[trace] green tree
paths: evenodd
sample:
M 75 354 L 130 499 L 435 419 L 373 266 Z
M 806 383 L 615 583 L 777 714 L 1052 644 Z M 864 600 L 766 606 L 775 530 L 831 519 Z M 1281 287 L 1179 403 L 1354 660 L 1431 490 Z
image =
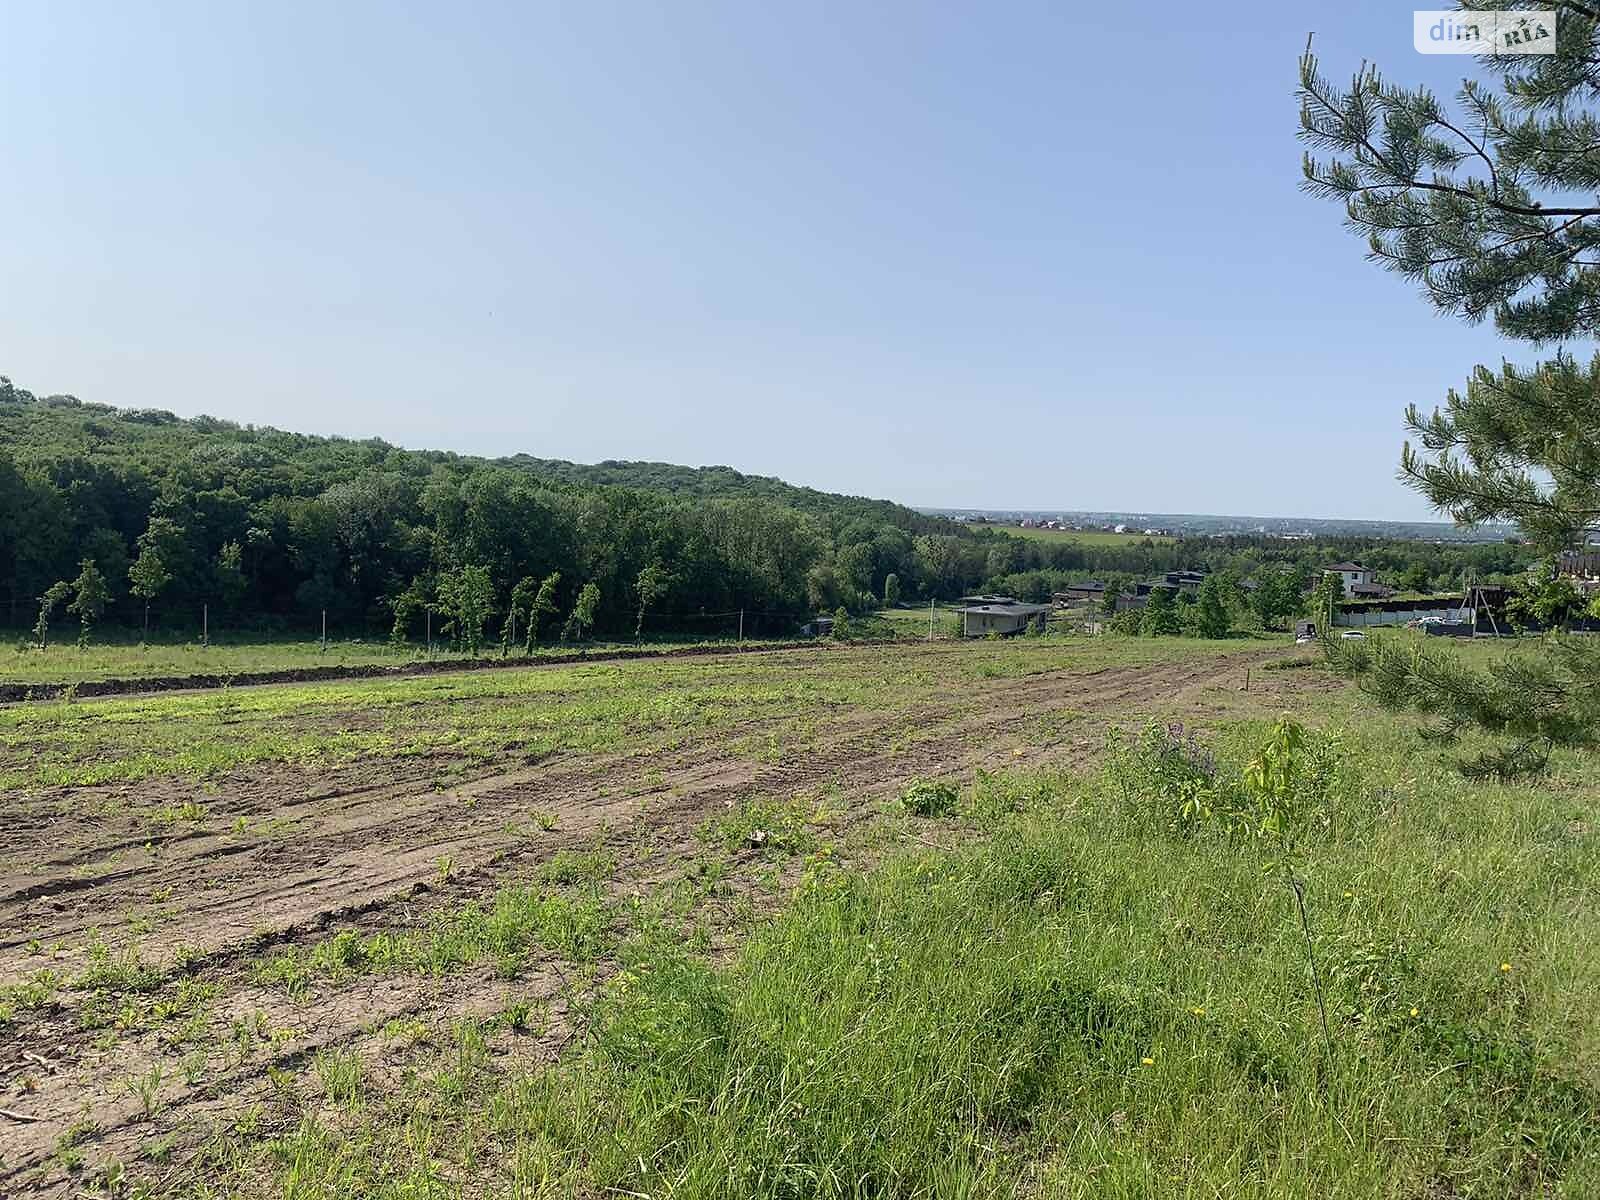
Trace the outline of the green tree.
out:
M 601 597 L 598 585 L 591 581 L 585 583 L 579 593 L 563 631 L 563 639 L 581 640 L 588 629 L 592 628 Z
M 1600 123 L 1600 7 L 1558 0 L 1560 35 L 1553 54 L 1488 57 L 1478 61 L 1491 80 L 1465 80 L 1452 109 L 1427 90 L 1384 84 L 1375 68 L 1363 66 L 1344 89 L 1324 78 L 1309 47 L 1300 62 L 1300 135 L 1323 159 L 1306 154 L 1302 175 L 1310 193 L 1342 202 L 1348 225 L 1366 239 L 1372 259 L 1417 282 L 1439 310 L 1474 323 L 1491 317 L 1502 334 L 1538 345 L 1600 334 L 1600 169 L 1594 147 Z M 1600 357 L 1584 365 L 1562 352 L 1534 367 L 1475 368 L 1463 391 L 1448 393 L 1443 407 L 1425 416 L 1413 404 L 1404 418 L 1413 439 L 1401 451 L 1401 475 L 1438 509 L 1463 524 L 1510 521 L 1543 550 L 1552 554 L 1579 542 L 1600 520 Z M 1593 745 L 1600 730 L 1600 652 L 1556 641 L 1543 659 L 1516 654 L 1479 671 L 1442 648 L 1328 643 L 1329 658 L 1384 704 L 1433 714 L 1447 733 L 1474 724 L 1502 738 L 1497 750 L 1462 766 L 1477 773 L 1509 774 L 1541 767 L 1554 745 Z M 1511 9 L 1510 0 L 1481 0 L 1478 8 Z
M 80 573 L 71 585 L 75 596 L 67 609 L 79 615 L 80 621 L 79 648 L 87 646 L 91 629 L 102 614 L 110 597 L 110 592 L 104 577 L 92 559 L 83 559 L 80 565 Z
M 1207 576 L 1201 586 L 1195 606 L 1193 619 L 1196 631 L 1204 638 L 1218 639 L 1226 637 L 1231 629 L 1231 621 L 1224 597 L 1223 581 L 1216 573 Z
M 41 650 L 46 648 L 49 621 L 55 609 L 71 595 L 72 585 L 64 581 L 59 581 L 50 586 L 40 597 L 38 614 L 34 628 L 34 634 Z
M 1427 594 L 1431 589 L 1431 574 L 1423 563 L 1413 563 L 1402 572 L 1399 583 L 1402 591 L 1421 594 Z
M 1338 574 L 1323 571 L 1306 603 L 1305 611 L 1317 624 L 1318 629 L 1325 632 L 1333 627 L 1335 615 L 1339 601 L 1343 598 L 1343 582 Z
M 532 638 L 528 628 L 531 618 L 532 608 L 537 594 L 538 582 L 533 576 L 525 576 L 513 587 L 508 600 L 507 612 L 502 631 L 502 650 L 507 653 L 516 635 L 516 624 L 519 618 L 523 621 L 524 637 L 531 651 Z
M 482 648 L 484 627 L 492 613 L 494 596 L 493 584 L 488 569 L 482 566 L 466 566 L 440 576 L 438 584 L 440 610 L 446 619 L 443 631 L 451 634 L 459 646 L 470 655 L 477 655 Z
M 159 549 L 154 545 L 145 543 L 138 557 L 129 568 L 130 592 L 143 603 L 143 639 L 148 639 L 150 603 L 158 596 L 171 580 L 171 574 L 165 569 Z
M 397 647 L 405 646 L 418 613 L 424 612 L 428 603 L 426 582 L 419 577 L 391 600 L 393 619 L 390 636 L 391 644 Z
M 1525 576 L 1511 593 L 1506 606 L 1508 618 L 1519 628 L 1535 625 L 1542 629 L 1565 629 L 1575 617 L 1583 615 L 1586 605 L 1582 594 L 1571 580 L 1557 575 L 1552 565 L 1547 564 Z
M 235 614 L 248 589 L 249 583 L 242 566 L 242 551 L 238 541 L 230 541 L 221 546 L 212 567 L 213 586 L 224 610 L 230 614 Z
M 558 612 L 557 593 L 561 578 L 561 572 L 552 572 L 540 582 L 536 594 L 528 611 L 528 624 L 526 650 L 531 653 L 539 639 L 544 619 Z
M 1179 614 L 1174 590 L 1168 587 L 1157 587 L 1150 590 L 1140 623 L 1141 632 L 1146 636 L 1170 636 L 1178 634 L 1181 628 Z
M 885 576 L 884 585 L 884 603 L 886 607 L 896 607 L 901 601 L 901 587 L 898 573 L 891 572 Z
M 658 561 L 650 564 L 641 570 L 636 580 L 636 589 L 638 604 L 635 640 L 641 639 L 646 614 L 650 606 L 658 602 L 668 594 L 673 582 L 671 573 Z
M 1375 67 L 1363 66 L 1345 89 L 1324 78 L 1309 47 L 1300 64 L 1301 137 L 1326 159 L 1307 154 L 1302 169 L 1310 193 L 1342 202 L 1349 226 L 1366 238 L 1373 259 L 1419 283 L 1439 311 L 1475 322 L 1491 317 L 1503 335 L 1540 344 L 1600 333 L 1600 206 L 1595 200 L 1600 174 L 1593 148 L 1600 111 L 1600 7 L 1560 2 L 1560 38 L 1554 54 L 1486 58 L 1482 68 L 1503 78 L 1503 89 L 1466 79 L 1453 111 L 1427 89 L 1385 85 Z M 1536 367 L 1475 368 L 1464 392 L 1450 391 L 1443 409 L 1425 417 L 1412 405 L 1405 421 L 1421 447 L 1404 446 L 1402 474 L 1439 509 L 1464 524 L 1510 520 L 1545 548 L 1568 546 L 1600 518 L 1600 358 L 1584 366 L 1561 353 Z M 1485 0 L 1481 8 L 1510 7 L 1508 0 Z
M 1298 611 L 1301 606 L 1300 583 L 1294 572 L 1280 568 L 1264 569 L 1257 574 L 1255 591 L 1250 594 L 1250 607 L 1266 629 L 1275 628 L 1286 618 Z

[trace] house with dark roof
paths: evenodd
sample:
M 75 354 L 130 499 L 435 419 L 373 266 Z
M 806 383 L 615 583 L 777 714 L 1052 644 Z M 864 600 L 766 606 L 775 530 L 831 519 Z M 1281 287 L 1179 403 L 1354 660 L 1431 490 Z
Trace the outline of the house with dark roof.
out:
M 1063 589 L 1052 594 L 1052 599 L 1059 605 L 1067 605 L 1072 603 L 1085 601 L 1096 602 L 1103 600 L 1106 590 L 1106 583 L 1096 580 L 1089 580 L 1084 582 L 1068 584 Z
M 1012 597 L 991 595 L 976 595 L 962 598 L 963 606 L 960 611 L 964 636 L 979 637 L 995 634 L 1009 636 L 1024 632 L 1030 624 L 1042 629 L 1052 609 L 1051 605 L 1026 603 Z

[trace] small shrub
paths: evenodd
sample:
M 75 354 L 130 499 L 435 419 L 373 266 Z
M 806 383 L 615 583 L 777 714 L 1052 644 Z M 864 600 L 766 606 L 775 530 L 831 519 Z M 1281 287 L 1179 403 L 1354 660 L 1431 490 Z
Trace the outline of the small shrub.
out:
M 902 793 L 900 799 L 906 811 L 918 816 L 929 817 L 943 817 L 954 811 L 958 801 L 958 792 L 949 783 L 941 780 L 915 780 Z
M 1214 754 L 1199 741 L 1197 733 L 1179 722 L 1163 723 L 1152 719 L 1133 743 L 1128 743 L 1119 732 L 1112 731 L 1104 773 L 1107 781 L 1134 821 L 1185 835 L 1195 832 L 1217 787 L 1218 773 Z

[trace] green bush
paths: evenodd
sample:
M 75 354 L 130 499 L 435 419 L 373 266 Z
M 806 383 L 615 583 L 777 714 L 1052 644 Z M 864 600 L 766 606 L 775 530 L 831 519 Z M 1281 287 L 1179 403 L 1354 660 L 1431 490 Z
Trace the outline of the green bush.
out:
M 958 800 L 957 790 L 947 782 L 939 780 L 915 780 L 903 791 L 900 798 L 904 808 L 912 814 L 925 817 L 940 817 L 948 815 L 955 810 Z

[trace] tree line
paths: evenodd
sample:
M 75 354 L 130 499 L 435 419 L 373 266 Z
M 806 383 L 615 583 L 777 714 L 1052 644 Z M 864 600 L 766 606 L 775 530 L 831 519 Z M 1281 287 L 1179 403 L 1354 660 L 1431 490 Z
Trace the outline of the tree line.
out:
M 1361 556 L 1432 583 L 1520 570 L 1518 547 L 1401 545 L 1345 538 L 1313 544 L 1245 537 L 1103 545 L 1038 541 L 963 525 L 885 501 L 825 493 L 731 470 L 614 462 L 588 466 L 522 456 L 495 460 L 393 447 L 381 441 L 315 437 L 156 410 L 121 410 L 64 396 L 37 397 L 0 376 L 0 619 L 43 640 L 54 620 L 77 617 L 80 637 L 99 622 L 136 630 L 195 630 L 204 605 L 215 627 L 307 631 L 325 614 L 334 629 L 411 640 L 430 631 L 476 649 L 490 640 L 523 646 L 550 639 L 728 632 L 740 610 L 750 635 L 787 635 L 814 613 L 950 599 L 981 589 L 1042 601 L 1071 581 L 1098 574 L 1121 586 L 1150 573 L 1198 567 L 1251 579 L 1271 568 L 1299 581 L 1332 557 Z

